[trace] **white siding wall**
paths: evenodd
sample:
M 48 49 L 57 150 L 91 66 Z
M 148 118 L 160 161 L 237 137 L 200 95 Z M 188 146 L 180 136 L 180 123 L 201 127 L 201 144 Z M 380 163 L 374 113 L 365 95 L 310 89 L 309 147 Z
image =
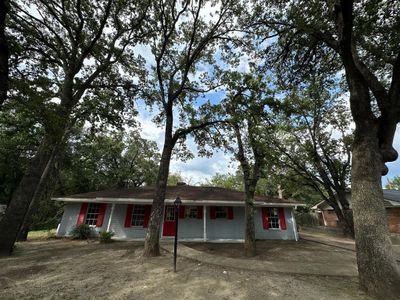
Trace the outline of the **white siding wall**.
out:
M 207 207 L 207 240 L 230 239 L 244 239 L 244 207 L 233 207 L 233 219 L 229 220 L 230 219 L 210 219 L 210 209 L 211 208 Z
M 256 208 L 254 217 L 255 223 L 256 239 L 273 239 L 292 240 L 296 239 L 294 231 L 294 226 L 292 216 L 291 214 L 292 208 L 284 208 L 285 213 L 286 225 L 286 230 L 276 229 L 271 229 L 265 230 L 262 223 L 261 210 L 260 208 Z
M 57 235 L 60 236 L 69 236 L 71 231 L 74 225 L 75 226 L 76 225 L 80 210 L 81 204 L 82 203 L 66 203 L 64 207 L 64 211 L 59 228 L 58 229 Z

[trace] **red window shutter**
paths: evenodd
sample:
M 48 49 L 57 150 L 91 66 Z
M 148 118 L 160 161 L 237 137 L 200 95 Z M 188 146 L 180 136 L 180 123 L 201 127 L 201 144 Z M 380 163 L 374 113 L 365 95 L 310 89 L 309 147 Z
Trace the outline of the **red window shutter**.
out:
M 104 219 L 107 205 L 106 203 L 101 203 L 103 204 L 100 204 L 99 210 L 99 214 L 97 218 L 96 227 L 101 227 L 103 224 Z
M 228 219 L 232 220 L 233 219 L 234 219 L 233 211 L 233 207 L 228 207 Z
M 133 204 L 128 204 L 127 206 L 125 222 L 124 227 L 126 228 L 131 227 L 132 218 Z
M 146 228 L 148 228 L 149 220 L 150 220 L 151 210 L 152 206 L 150 205 L 145 205 L 145 211 L 143 227 Z
M 262 218 L 263 228 L 267 230 L 269 229 L 269 222 L 268 213 L 268 209 L 267 207 L 263 207 L 261 208 L 262 214 Z
M 197 209 L 197 219 L 203 219 L 203 208 L 202 206 L 198 206 Z
M 185 206 L 181 205 L 179 208 L 179 217 L 180 219 L 184 219 L 185 217 Z
M 279 208 L 279 213 L 280 225 L 282 230 L 286 230 L 286 224 L 285 217 L 284 208 Z
M 216 219 L 216 208 L 212 206 L 210 208 L 210 219 Z
M 77 225 L 83 224 L 86 216 L 88 205 L 88 203 L 83 203 L 82 202 L 80 211 L 77 221 Z

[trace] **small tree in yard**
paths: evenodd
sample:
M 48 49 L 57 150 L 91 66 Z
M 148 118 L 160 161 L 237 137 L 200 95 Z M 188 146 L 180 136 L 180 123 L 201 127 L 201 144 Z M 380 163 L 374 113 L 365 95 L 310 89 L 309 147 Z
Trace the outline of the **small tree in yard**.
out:
M 245 196 L 245 238 L 244 249 L 245 255 L 250 257 L 256 255 L 256 247 L 254 217 L 254 198 L 258 182 L 260 178 L 262 170 L 267 168 L 267 163 L 269 155 L 266 145 L 268 141 L 262 132 L 267 130 L 265 126 L 266 120 L 269 116 L 267 111 L 268 105 L 274 102 L 273 98 L 265 83 L 263 83 L 263 78 L 246 74 L 232 72 L 226 74 L 226 78 L 223 80 L 227 82 L 228 89 L 227 98 L 223 104 L 226 108 L 227 114 L 229 117 L 232 136 L 236 141 L 237 145 L 229 148 L 234 154 L 240 164 L 243 176 L 243 180 Z

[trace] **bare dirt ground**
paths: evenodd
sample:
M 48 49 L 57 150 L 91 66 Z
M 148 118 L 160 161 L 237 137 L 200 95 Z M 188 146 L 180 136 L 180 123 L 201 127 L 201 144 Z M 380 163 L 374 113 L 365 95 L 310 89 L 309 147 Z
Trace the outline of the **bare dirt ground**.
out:
M 257 241 L 257 254 L 254 258 L 249 258 L 249 261 L 260 260 L 274 261 L 291 262 L 328 263 L 339 264 L 356 264 L 356 259 L 355 252 L 309 241 L 301 240 L 297 242 L 280 240 L 275 240 L 271 241 Z M 238 258 L 245 258 L 243 250 L 243 245 L 238 243 L 185 243 L 185 245 L 194 249 L 223 257 Z
M 139 242 L 116 242 L 106 245 L 93 242 L 52 239 L 48 240 L 19 243 L 13 256 L 0 259 L 0 299 L 96 299 L 100 298 L 111 299 L 336 299 L 366 299 L 364 295 L 357 290 L 357 277 L 304 276 L 229 269 L 182 258 L 178 258 L 178 273 L 172 272 L 172 254 L 164 252 L 160 258 L 142 259 L 141 254 L 143 244 Z M 297 255 L 295 247 L 290 250 L 287 245 L 276 243 L 276 248 L 264 246 L 267 253 L 260 254 L 259 259 L 264 256 L 275 259 L 284 259 L 286 253 L 292 253 L 291 259 L 303 259 L 312 261 L 312 253 L 320 250 L 308 245 L 300 246 Z M 249 263 L 257 263 L 257 260 L 249 260 Z M 341 254 L 347 256 L 348 251 Z

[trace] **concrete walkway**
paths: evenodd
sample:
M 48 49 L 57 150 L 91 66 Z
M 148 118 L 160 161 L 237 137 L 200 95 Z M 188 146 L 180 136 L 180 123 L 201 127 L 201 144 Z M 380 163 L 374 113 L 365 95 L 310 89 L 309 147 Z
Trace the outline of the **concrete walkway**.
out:
M 290 262 L 277 261 L 255 260 L 239 258 L 233 258 L 218 256 L 193 249 L 183 244 L 179 244 L 178 249 L 178 256 L 184 257 L 190 259 L 203 263 L 229 268 L 263 272 L 271 272 L 291 274 L 311 275 L 320 276 L 345 276 L 350 277 L 358 275 L 356 265 L 354 264 L 344 264 L 340 265 L 336 264 L 322 263 Z M 167 251 L 173 253 L 173 243 L 162 243 L 161 247 Z
M 355 244 L 354 240 L 350 239 L 351 238 L 338 237 L 320 233 L 306 231 L 302 231 L 301 233 L 300 231 L 300 239 L 313 242 L 322 244 L 335 247 L 346 250 L 355 251 Z
M 313 231 L 305 230 L 300 233 L 300 239 L 308 241 L 326 245 L 338 248 L 355 252 L 355 241 L 349 238 L 341 237 L 324 233 L 317 232 Z M 400 244 L 393 244 L 392 246 L 397 262 L 400 262 Z

